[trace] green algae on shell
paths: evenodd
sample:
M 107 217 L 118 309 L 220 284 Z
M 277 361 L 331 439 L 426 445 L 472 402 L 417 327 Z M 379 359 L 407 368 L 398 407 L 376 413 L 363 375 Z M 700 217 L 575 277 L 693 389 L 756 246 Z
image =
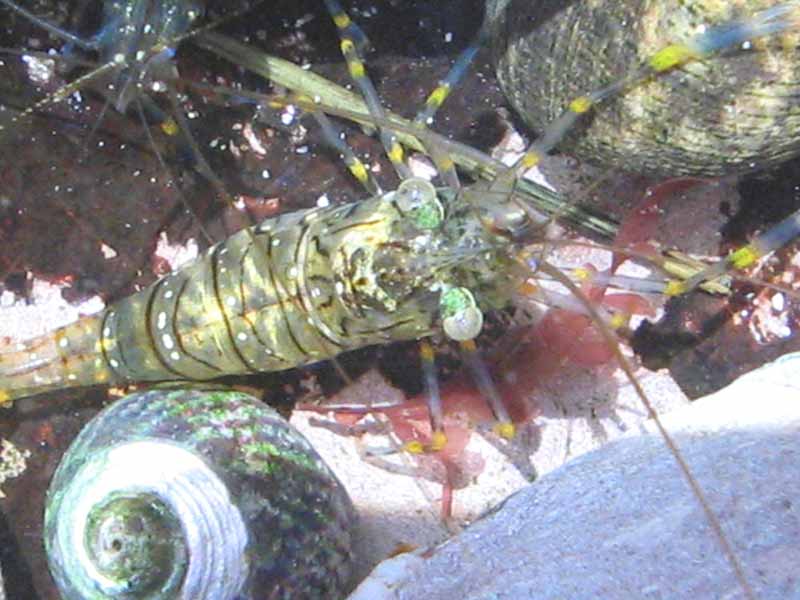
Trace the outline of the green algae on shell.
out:
M 800 102 L 800 65 L 797 48 L 800 43 L 800 32 L 790 30 L 774 37 L 753 41 L 749 48 L 735 48 L 703 61 L 698 61 L 625 91 L 620 97 L 600 105 L 559 147 L 589 162 L 659 176 L 694 175 L 718 175 L 750 171 L 774 165 L 800 154 Z M 536 133 L 561 113 L 571 99 L 604 86 L 624 76 L 652 54 L 669 43 L 682 42 L 709 27 L 746 18 L 781 3 L 775 0 L 743 0 L 732 2 L 705 0 L 605 0 L 569 1 L 511 0 L 504 9 L 505 0 L 487 0 L 487 9 L 493 17 L 492 44 L 498 78 L 510 103 Z
M 51 572 L 64 598 L 176 598 L 220 600 L 239 598 L 335 598 L 345 595 L 352 567 L 351 536 L 354 514 L 345 490 L 306 440 L 269 407 L 251 397 L 237 392 L 183 389 L 142 391 L 128 396 L 105 409 L 78 436 L 62 460 L 49 490 L 45 514 L 45 540 Z

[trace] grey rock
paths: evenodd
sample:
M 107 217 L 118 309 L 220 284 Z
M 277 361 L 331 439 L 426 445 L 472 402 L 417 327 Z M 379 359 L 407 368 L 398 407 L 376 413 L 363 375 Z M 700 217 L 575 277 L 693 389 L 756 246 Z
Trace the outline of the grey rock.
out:
M 436 549 L 403 555 L 382 563 L 352 596 L 350 600 L 422 598 L 435 599 L 566 598 L 747 598 L 701 508 L 660 436 L 652 429 L 643 435 L 628 436 L 572 461 L 510 497 L 500 507 Z M 663 419 L 733 548 L 747 582 L 758 598 L 800 598 L 800 506 L 797 499 L 800 494 L 800 385 L 795 378 L 800 371 L 800 354 L 792 354 L 745 376 L 727 388 Z

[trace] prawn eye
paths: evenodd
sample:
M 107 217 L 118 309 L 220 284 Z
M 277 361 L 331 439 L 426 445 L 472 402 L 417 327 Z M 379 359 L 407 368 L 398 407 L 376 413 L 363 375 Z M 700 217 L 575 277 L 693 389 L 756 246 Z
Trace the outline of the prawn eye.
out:
M 512 208 L 509 204 L 505 204 L 500 209 L 496 207 L 492 207 L 489 212 L 488 220 L 494 230 L 501 232 L 513 239 L 519 239 L 524 237 L 531 227 L 531 220 L 528 214 L 524 209 L 517 207 Z
M 440 299 L 440 307 L 442 314 L 442 323 L 445 334 L 450 338 L 456 341 L 465 341 L 475 338 L 481 332 L 483 321 L 483 316 L 472 293 L 466 288 L 459 287 L 450 289 L 443 293 Z
M 434 229 L 439 227 L 444 218 L 444 211 L 433 185 L 428 180 L 416 177 L 412 177 L 401 182 L 394 196 L 394 201 L 401 212 L 410 214 L 419 229 Z

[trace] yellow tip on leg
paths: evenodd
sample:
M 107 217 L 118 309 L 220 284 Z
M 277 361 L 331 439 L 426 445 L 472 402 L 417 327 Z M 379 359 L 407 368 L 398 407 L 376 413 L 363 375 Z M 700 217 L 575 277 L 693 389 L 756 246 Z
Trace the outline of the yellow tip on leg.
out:
M 358 161 L 350 165 L 349 168 L 350 171 L 357 180 L 363 184 L 368 181 L 369 177 L 368 173 L 365 166 L 362 162 Z
M 394 143 L 388 153 L 390 160 L 394 163 L 398 163 L 403 162 L 403 158 L 404 154 L 402 148 L 398 143 Z
M 349 71 L 351 76 L 354 80 L 358 80 L 365 77 L 366 73 L 364 65 L 360 60 L 354 59 L 348 62 Z
M 681 44 L 672 44 L 655 53 L 649 60 L 649 64 L 652 69 L 657 72 L 662 72 L 698 58 L 698 53 L 688 46 Z
M 438 108 L 444 103 L 446 99 L 450 92 L 450 86 L 447 84 L 441 84 L 434 89 L 429 96 L 426 101 L 426 105 L 431 106 Z
M 623 313 L 615 313 L 611 318 L 609 324 L 612 329 L 616 330 L 621 328 L 627 325 L 630 319 L 630 315 Z
M 175 136 L 179 131 L 177 123 L 173 119 L 169 118 L 163 122 L 160 126 L 162 130 L 166 135 L 171 136 Z
M 509 440 L 514 438 L 516 433 L 516 429 L 514 424 L 510 422 L 499 422 L 493 427 L 493 431 L 499 436 L 505 439 Z
M 349 16 L 343 13 L 339 13 L 333 16 L 333 20 L 336 26 L 340 29 L 345 29 L 350 26 L 351 22 Z
M 355 45 L 352 40 L 348 38 L 343 38 L 340 43 L 340 49 L 343 55 L 347 56 L 352 55 L 356 52 Z
M 687 287 L 683 281 L 675 280 L 670 280 L 666 285 L 663 293 L 667 296 L 678 296 L 685 293 L 687 291 Z
M 422 356 L 423 360 L 433 360 L 435 355 L 432 345 L 426 342 L 421 342 L 419 347 L 421 356 Z
M 585 281 L 589 280 L 592 274 L 588 269 L 582 267 L 578 267 L 573 270 L 573 275 L 577 280 L 581 281 Z
M 530 151 L 524 155 L 521 160 L 521 164 L 524 168 L 528 169 L 532 168 L 537 165 L 541 161 L 541 157 L 536 151 Z
M 417 441 L 418 440 L 414 440 L 405 443 L 402 448 L 403 451 L 413 454 L 422 454 L 424 451 L 424 447 L 421 442 Z
M 446 434 L 442 431 L 434 431 L 431 437 L 430 447 L 430 451 L 435 452 L 442 450 L 445 446 L 447 442 L 447 438 Z
M 755 263 L 761 256 L 757 249 L 751 245 L 747 245 L 735 251 L 729 258 L 730 264 L 736 269 L 744 269 Z
M 524 296 L 534 296 L 539 289 L 537 285 L 530 281 L 523 281 L 517 288 L 518 293 Z
M 447 157 L 442 157 L 439 161 L 439 167 L 443 170 L 449 170 L 455 168 L 455 163 L 451 158 L 446 156 Z
M 578 114 L 582 114 L 588 111 L 592 107 L 593 103 L 589 97 L 585 96 L 580 97 L 576 98 L 569 104 L 569 110 L 574 113 Z

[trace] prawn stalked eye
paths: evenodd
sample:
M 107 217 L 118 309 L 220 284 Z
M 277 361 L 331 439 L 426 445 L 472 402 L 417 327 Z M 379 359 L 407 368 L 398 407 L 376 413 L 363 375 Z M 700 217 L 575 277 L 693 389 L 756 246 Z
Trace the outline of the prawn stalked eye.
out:
M 442 326 L 446 335 L 456 341 L 464 341 L 473 339 L 479 335 L 483 325 L 483 314 L 479 308 L 473 295 L 467 288 L 451 288 L 443 293 L 440 299 L 440 307 L 442 318 Z
M 444 210 L 437 197 L 436 191 L 431 182 L 425 179 L 414 177 L 402 181 L 395 193 L 394 198 L 399 210 L 410 214 L 419 229 L 433 229 L 440 226 L 444 218 Z

